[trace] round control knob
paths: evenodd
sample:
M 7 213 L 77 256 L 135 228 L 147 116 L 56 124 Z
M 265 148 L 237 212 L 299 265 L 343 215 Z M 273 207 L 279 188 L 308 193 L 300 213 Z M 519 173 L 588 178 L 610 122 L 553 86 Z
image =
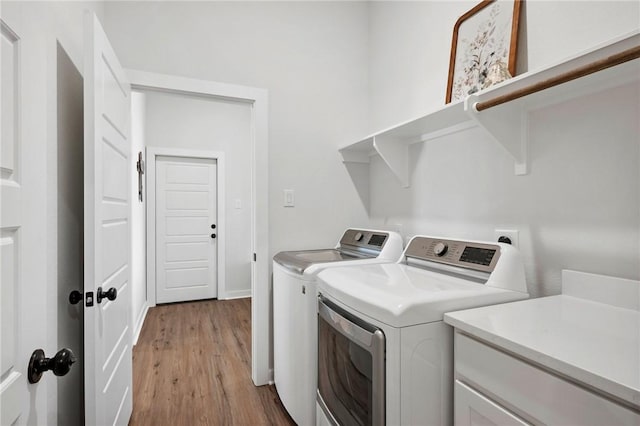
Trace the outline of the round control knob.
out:
M 361 241 L 363 237 L 363 234 L 361 232 L 357 232 L 354 237 L 355 241 Z
M 445 255 L 448 249 L 448 247 L 445 243 L 441 242 L 438 242 L 434 247 L 433 251 L 436 256 L 440 257 Z

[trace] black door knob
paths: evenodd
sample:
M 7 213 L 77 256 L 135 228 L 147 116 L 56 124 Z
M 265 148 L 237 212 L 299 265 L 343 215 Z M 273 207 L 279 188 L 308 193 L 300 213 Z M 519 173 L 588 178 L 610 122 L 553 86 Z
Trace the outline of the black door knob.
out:
M 74 305 L 80 302 L 83 298 L 83 294 L 80 292 L 76 290 L 73 290 L 69 295 L 69 302 Z
M 215 239 L 216 238 L 216 234 L 214 233 L 212 233 L 211 236 L 212 239 Z
M 43 373 L 47 371 L 52 371 L 57 376 L 63 376 L 67 374 L 77 359 L 71 350 L 67 348 L 63 348 L 52 358 L 46 358 L 43 349 L 36 349 L 31 356 L 28 368 L 28 379 L 30 383 L 37 383 L 41 378 Z
M 211 227 L 211 229 L 216 229 L 216 225 L 214 224 L 212 224 Z
M 106 298 L 111 301 L 115 300 L 117 297 L 117 290 L 115 287 L 111 287 L 110 289 L 105 292 L 102 288 L 103 287 L 99 287 L 97 291 L 97 296 L 96 294 L 97 302 L 97 303 L 101 303 L 101 301 L 105 298 Z

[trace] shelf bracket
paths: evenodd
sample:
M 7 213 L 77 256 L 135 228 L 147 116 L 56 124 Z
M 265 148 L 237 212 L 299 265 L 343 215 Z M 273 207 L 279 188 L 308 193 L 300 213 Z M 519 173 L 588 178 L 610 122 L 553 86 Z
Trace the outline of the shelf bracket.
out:
M 340 152 L 342 156 L 343 163 L 359 163 L 366 164 L 370 163 L 369 153 L 360 151 L 354 151 L 342 150 Z
M 409 188 L 409 149 L 407 144 L 392 138 L 384 138 L 380 136 L 373 136 L 373 145 L 375 149 L 394 174 L 397 177 L 403 188 Z
M 501 146 L 513 157 L 515 164 L 514 170 L 516 175 L 527 175 L 528 169 L 529 115 L 527 111 L 515 105 L 505 104 L 479 113 L 476 108 L 476 104 L 480 102 L 477 95 L 470 95 L 465 99 L 464 104 L 465 111 L 473 121 L 474 121 L 497 143 Z

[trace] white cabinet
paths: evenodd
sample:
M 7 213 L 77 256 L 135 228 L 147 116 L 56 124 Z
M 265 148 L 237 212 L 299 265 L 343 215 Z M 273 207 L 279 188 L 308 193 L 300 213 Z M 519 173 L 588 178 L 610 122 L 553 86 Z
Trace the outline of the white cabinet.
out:
M 640 425 L 640 412 L 615 402 L 609 397 L 594 389 L 588 389 L 579 384 L 541 368 L 533 361 L 520 359 L 456 331 L 455 336 L 455 375 L 454 420 L 456 425 L 511 425 L 534 424 L 595 426 L 610 425 Z
M 458 380 L 456 380 L 454 390 L 455 406 L 455 410 L 454 414 L 456 425 L 473 426 L 518 426 L 527 425 L 527 423 L 499 405 Z

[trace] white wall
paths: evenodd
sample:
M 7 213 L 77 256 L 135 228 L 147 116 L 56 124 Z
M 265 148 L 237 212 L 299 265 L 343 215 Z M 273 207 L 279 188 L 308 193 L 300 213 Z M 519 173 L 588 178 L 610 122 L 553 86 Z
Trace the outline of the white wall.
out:
M 603 92 L 535 112 L 531 117 L 530 175 L 515 177 L 511 158 L 477 129 L 411 146 L 411 187 L 403 190 L 378 157 L 373 158 L 370 172 L 371 218 L 374 225 L 387 226 L 401 223 L 406 237 L 417 233 L 493 240 L 494 228 L 515 228 L 520 230 L 520 245 L 526 261 L 526 271 L 531 293 L 536 296 L 560 292 L 560 270 L 566 268 L 638 279 L 640 272 L 640 215 L 639 90 L 637 85 Z M 452 29 L 456 19 L 476 2 L 372 2 L 370 10 L 371 41 L 370 59 L 371 130 L 383 128 L 441 107 L 444 103 Z M 539 68 L 636 29 L 639 25 L 640 2 L 565 2 L 527 1 L 525 5 L 519 55 L 519 70 Z
M 367 39 L 368 35 L 367 4 L 362 2 L 110 2 L 105 5 L 105 28 L 122 63 L 128 68 L 269 89 L 269 230 L 270 256 L 281 250 L 334 245 L 345 226 L 367 224 L 366 212 L 335 148 L 365 134 L 367 111 Z M 283 208 L 283 189 L 295 189 L 296 208 Z
M 146 146 L 185 149 L 217 151 L 225 153 L 225 199 L 217 201 L 225 207 L 225 229 L 219 232 L 225 232 L 225 294 L 219 294 L 219 298 L 230 298 L 250 295 L 251 291 L 251 208 L 251 109 L 250 104 L 210 98 L 155 92 L 146 92 Z
M 132 335 L 135 343 L 142 326 L 147 307 L 146 280 L 146 221 L 145 216 L 146 196 L 140 202 L 138 194 L 138 175 L 133 167 L 138 158 L 138 153 L 142 152 L 144 158 L 146 135 L 146 99 L 143 93 L 133 91 L 131 97 L 131 145 L 132 173 L 130 198 L 131 202 L 131 270 L 132 290 Z M 143 174 L 143 195 L 146 187 Z

